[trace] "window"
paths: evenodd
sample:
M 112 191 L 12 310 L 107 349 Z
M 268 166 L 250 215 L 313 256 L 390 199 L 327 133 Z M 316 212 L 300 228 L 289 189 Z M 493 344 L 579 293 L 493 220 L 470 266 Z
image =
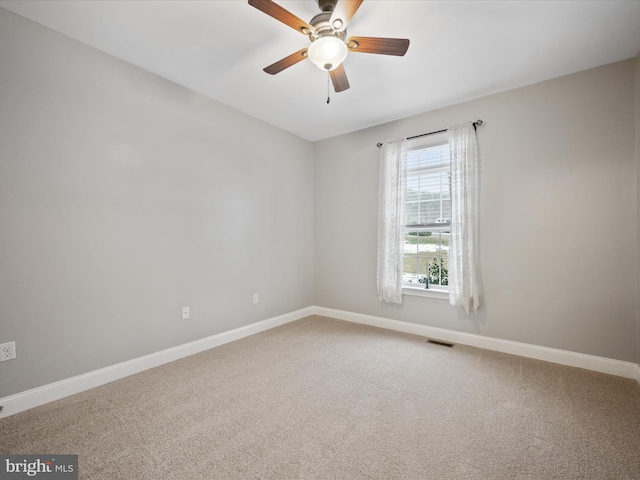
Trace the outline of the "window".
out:
M 402 279 L 404 287 L 425 288 L 440 290 L 448 290 L 448 255 L 450 235 L 451 202 L 450 185 L 450 161 L 449 146 L 445 138 L 440 140 L 430 137 L 427 144 L 422 137 L 418 143 L 408 147 L 406 161 L 405 218 Z
M 483 123 L 480 121 L 448 126 L 446 139 L 429 136 L 429 143 L 410 143 L 405 139 L 381 143 L 378 227 L 377 285 L 380 302 L 401 303 L 404 294 L 448 299 L 451 305 L 463 307 L 467 314 L 479 308 L 479 293 L 477 273 L 478 245 L 479 163 L 475 126 Z

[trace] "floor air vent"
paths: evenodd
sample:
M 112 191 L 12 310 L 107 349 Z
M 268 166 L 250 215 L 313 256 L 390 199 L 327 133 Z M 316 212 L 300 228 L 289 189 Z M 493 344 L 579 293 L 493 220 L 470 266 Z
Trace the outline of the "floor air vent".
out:
M 430 339 L 428 339 L 427 342 L 428 343 L 434 344 L 451 348 L 452 346 L 453 348 L 454 344 L 446 342 Z

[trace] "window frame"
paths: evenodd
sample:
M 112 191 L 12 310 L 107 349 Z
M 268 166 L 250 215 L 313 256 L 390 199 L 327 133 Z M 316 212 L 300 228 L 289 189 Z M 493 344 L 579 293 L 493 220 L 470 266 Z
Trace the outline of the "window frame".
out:
M 422 284 L 402 283 L 402 293 L 407 295 L 428 297 L 444 299 L 448 299 L 449 289 L 448 285 L 430 285 L 428 289 Z M 436 147 L 448 144 L 446 132 L 424 138 L 412 139 L 407 146 L 407 153 L 414 151 Z M 405 224 L 405 236 L 407 232 L 441 232 L 445 230 L 450 231 L 450 217 L 448 223 L 434 223 L 410 225 Z M 450 172 L 451 165 L 450 161 L 444 165 L 438 165 L 430 167 L 423 167 L 409 168 L 407 164 L 409 159 L 405 157 L 406 175 L 407 183 L 410 177 L 420 173 L 429 172 Z M 407 204 L 407 200 L 405 200 L 405 209 Z

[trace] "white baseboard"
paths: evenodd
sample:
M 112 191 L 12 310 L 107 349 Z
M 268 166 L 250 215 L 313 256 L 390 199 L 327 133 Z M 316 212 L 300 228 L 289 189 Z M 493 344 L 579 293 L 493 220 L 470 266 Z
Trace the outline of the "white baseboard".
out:
M 387 329 L 470 346 L 571 366 L 628 378 L 635 379 L 640 383 L 640 366 L 634 363 L 568 351 L 518 342 L 500 339 L 411 323 L 379 317 L 320 307 L 313 307 L 314 314 Z
M 0 399 L 3 409 L 0 413 L 0 419 L 140 372 L 152 368 L 234 341 L 250 336 L 311 315 L 319 315 L 445 341 L 567 365 L 637 380 L 640 385 L 640 365 L 628 362 L 517 342 L 416 324 L 369 315 L 361 314 L 315 306 L 306 308 L 164 350 L 36 388 Z
M 313 314 L 313 307 L 308 307 L 303 309 L 238 328 L 127 361 L 39 387 L 0 399 L 0 404 L 3 408 L 0 414 L 1 419 L 17 413 L 126 377 L 218 346 L 238 340 L 305 317 Z

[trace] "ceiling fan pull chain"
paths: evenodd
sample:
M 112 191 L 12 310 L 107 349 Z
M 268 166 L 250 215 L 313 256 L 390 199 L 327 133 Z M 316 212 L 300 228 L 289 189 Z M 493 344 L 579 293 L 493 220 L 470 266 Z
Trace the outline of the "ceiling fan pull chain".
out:
M 330 102 L 330 74 L 328 70 L 327 72 L 327 104 L 331 103 Z

